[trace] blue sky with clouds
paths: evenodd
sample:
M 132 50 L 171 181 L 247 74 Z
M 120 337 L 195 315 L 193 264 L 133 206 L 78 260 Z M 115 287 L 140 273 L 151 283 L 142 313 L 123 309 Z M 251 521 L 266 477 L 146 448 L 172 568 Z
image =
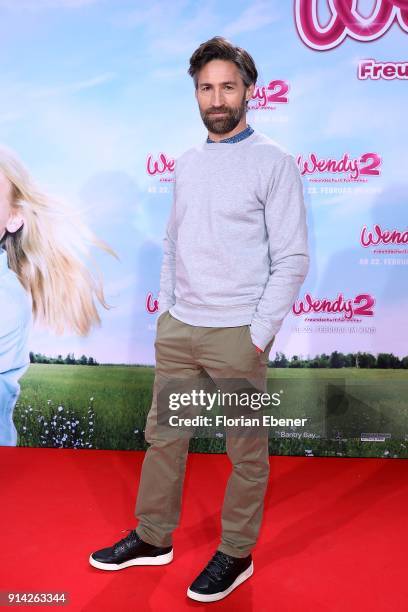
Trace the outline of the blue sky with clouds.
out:
M 50 190 L 84 209 L 92 228 L 118 252 L 120 263 L 98 255 L 105 277 L 107 299 L 113 307 L 102 314 L 103 326 L 85 339 L 59 337 L 37 330 L 32 335 L 32 349 L 52 354 L 73 352 L 92 354 L 100 361 L 154 363 L 155 317 L 145 310 L 145 295 L 150 291 L 157 297 L 163 235 L 171 201 L 171 184 L 161 193 L 159 178 L 146 175 L 146 159 L 149 154 L 175 157 L 207 136 L 195 102 L 192 80 L 187 73 L 189 57 L 200 43 L 215 35 L 224 35 L 250 52 L 257 64 L 261 86 L 277 78 L 289 82 L 289 104 L 278 105 L 275 111 L 249 111 L 248 122 L 296 155 L 314 151 L 321 157 L 339 158 L 347 151 L 353 158 L 372 150 L 382 156 L 382 175 L 369 181 L 369 188 L 358 194 L 308 194 L 305 180 L 312 260 L 310 275 L 301 291 L 335 298 L 339 290 L 351 297 L 361 292 L 375 294 L 378 302 L 375 319 L 376 335 L 346 337 L 336 334 L 298 334 L 292 330 L 298 319 L 289 314 L 273 348 L 290 353 L 314 354 L 326 350 L 389 350 L 406 355 L 406 342 L 389 322 L 402 320 L 408 266 L 362 267 L 357 263 L 362 255 L 358 242 L 360 226 L 380 221 L 386 226 L 405 229 L 407 147 L 407 81 L 360 81 L 355 77 L 359 59 L 373 57 L 380 61 L 407 61 L 408 35 L 395 24 L 381 39 L 366 44 L 349 39 L 329 52 L 316 52 L 307 47 L 296 34 L 292 1 L 162 1 L 145 3 L 127 0 L 0 0 L 0 141 L 16 150 L 36 178 Z M 367 15 L 374 0 L 359 1 L 359 11 Z M 326 1 L 319 2 L 322 22 L 328 17 Z

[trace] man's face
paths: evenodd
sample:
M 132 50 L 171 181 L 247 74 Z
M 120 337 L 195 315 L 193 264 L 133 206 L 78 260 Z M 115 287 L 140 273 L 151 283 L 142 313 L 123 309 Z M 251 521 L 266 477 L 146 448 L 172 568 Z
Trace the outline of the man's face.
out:
M 231 132 L 245 115 L 246 111 L 246 100 L 252 96 L 254 84 L 246 88 L 237 67 L 232 61 L 220 60 L 212 60 L 201 69 L 198 75 L 198 86 L 196 90 L 196 97 L 202 119 L 209 132 L 222 135 Z

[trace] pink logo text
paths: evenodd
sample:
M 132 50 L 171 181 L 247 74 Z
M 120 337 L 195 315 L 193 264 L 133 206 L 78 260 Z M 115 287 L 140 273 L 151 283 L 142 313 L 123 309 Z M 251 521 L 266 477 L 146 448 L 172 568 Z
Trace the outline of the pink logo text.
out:
M 349 154 L 345 153 L 342 158 L 338 160 L 328 158 L 319 159 L 315 153 L 310 153 L 308 158 L 303 158 L 300 154 L 297 158 L 299 169 L 302 175 L 328 172 L 333 173 L 348 173 L 352 179 L 357 179 L 360 175 L 377 176 L 380 174 L 379 167 L 381 164 L 381 157 L 376 153 L 366 153 L 355 159 L 350 158 Z
M 338 294 L 337 298 L 333 300 L 325 298 L 321 299 L 313 298 L 308 292 L 302 300 L 297 300 L 292 307 L 293 313 L 298 316 L 309 314 L 310 312 L 317 313 L 328 313 L 333 314 L 338 313 L 342 313 L 345 319 L 351 319 L 355 316 L 374 316 L 373 308 L 375 301 L 371 295 L 367 294 L 359 294 L 353 299 L 345 299 L 341 293 Z
M 363 247 L 368 247 L 378 245 L 379 243 L 386 244 L 408 244 L 408 230 L 403 231 L 393 230 L 384 230 L 377 224 L 375 223 L 373 231 L 369 231 L 365 225 L 362 229 L 360 236 L 360 242 Z
M 358 0 L 328 0 L 330 18 L 327 24 L 323 26 L 320 22 L 318 16 L 318 0 L 295 0 L 295 20 L 298 33 L 305 44 L 315 50 L 322 51 L 331 49 L 341 44 L 347 36 L 362 42 L 367 42 L 375 40 L 385 34 L 394 22 L 398 23 L 402 30 L 408 33 L 408 0 L 373 0 L 373 9 L 369 16 L 363 16 L 358 9 Z
M 146 309 L 149 314 L 153 314 L 157 311 L 159 307 L 158 304 L 158 300 L 157 298 L 153 298 L 153 293 L 149 292 L 146 297 L 145 305 Z
M 266 86 L 260 86 L 256 85 L 251 99 L 257 101 L 257 108 L 266 107 L 268 102 L 275 103 L 288 103 L 288 98 L 287 94 L 289 90 L 289 87 L 286 81 L 280 80 L 273 80 Z
M 153 159 L 152 153 L 148 156 L 146 166 L 147 173 L 150 175 L 162 174 L 166 172 L 173 172 L 175 165 L 175 159 L 167 158 L 164 153 L 160 153 L 157 161 Z

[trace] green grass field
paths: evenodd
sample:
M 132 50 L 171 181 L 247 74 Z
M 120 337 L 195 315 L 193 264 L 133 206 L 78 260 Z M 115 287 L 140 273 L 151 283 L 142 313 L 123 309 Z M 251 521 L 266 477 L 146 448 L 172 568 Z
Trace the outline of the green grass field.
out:
M 332 456 L 365 456 L 408 457 L 408 387 L 408 370 L 369 370 L 352 368 L 332 369 L 272 369 L 268 370 L 268 389 L 270 393 L 283 389 L 281 406 L 271 411 L 276 417 L 309 418 L 306 428 L 271 429 L 270 454 Z M 21 392 L 14 414 L 14 419 L 19 435 L 18 444 L 22 446 L 47 446 L 104 449 L 145 449 L 144 430 L 146 415 L 150 407 L 154 374 L 154 368 L 129 366 L 77 366 L 32 364 L 21 382 Z M 191 452 L 225 452 L 224 438 L 193 438 L 190 443 Z M 382 442 L 361 442 L 360 437 L 361 432 L 392 434 Z

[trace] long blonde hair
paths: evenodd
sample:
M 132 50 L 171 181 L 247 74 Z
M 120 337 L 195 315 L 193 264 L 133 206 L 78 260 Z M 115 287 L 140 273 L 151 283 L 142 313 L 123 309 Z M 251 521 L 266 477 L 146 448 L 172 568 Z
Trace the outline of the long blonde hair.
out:
M 32 295 L 33 313 L 35 318 L 59 334 L 67 330 L 82 335 L 88 334 L 92 326 L 101 324 L 96 304 L 95 297 L 104 308 L 109 308 L 105 300 L 100 272 L 96 275 L 88 268 L 91 261 L 90 247 L 96 246 L 117 257 L 113 250 L 104 242 L 96 237 L 85 224 L 77 211 L 39 189 L 22 163 L 10 149 L 0 146 L 0 170 L 10 182 L 12 187 L 11 207 L 14 212 L 19 212 L 24 220 L 23 226 L 15 233 L 6 233 L 1 242 L 1 246 L 7 250 L 9 267 L 15 272 L 24 288 Z

